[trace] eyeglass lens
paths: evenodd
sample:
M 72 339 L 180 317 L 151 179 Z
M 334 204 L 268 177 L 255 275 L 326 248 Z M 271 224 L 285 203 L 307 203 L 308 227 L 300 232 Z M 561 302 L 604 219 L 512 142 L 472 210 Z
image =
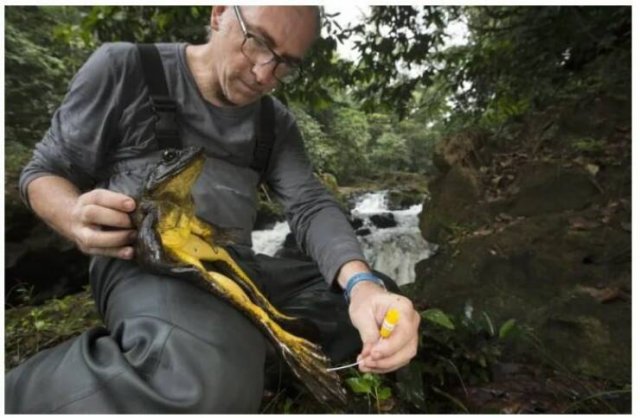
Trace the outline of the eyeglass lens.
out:
M 247 36 L 242 47 L 243 52 L 254 64 L 265 65 L 273 62 L 276 58 L 272 51 L 262 42 L 258 39 L 252 36 Z M 293 67 L 284 61 L 278 61 L 276 66 L 274 69 L 274 75 L 281 81 L 286 82 L 290 81 L 297 76 L 297 67 Z

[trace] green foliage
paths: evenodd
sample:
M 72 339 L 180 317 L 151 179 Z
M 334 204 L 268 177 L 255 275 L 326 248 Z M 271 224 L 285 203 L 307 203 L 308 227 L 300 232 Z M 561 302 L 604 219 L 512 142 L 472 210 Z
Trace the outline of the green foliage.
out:
M 417 7 L 409 6 L 377 6 L 371 8 L 371 13 L 365 22 L 354 25 L 345 31 L 351 36 L 355 36 L 355 46 L 362 57 L 352 73 L 352 83 L 360 85 L 354 94 L 363 101 L 363 108 L 368 111 L 384 109 L 393 110 L 402 117 L 408 113 L 408 103 L 416 86 L 428 87 L 432 84 L 438 63 L 432 56 L 444 45 L 446 24 L 457 16 L 458 8 L 430 6 Z M 418 76 L 408 75 L 405 69 L 419 68 Z
M 17 191 L 17 184 L 19 172 L 29 159 L 31 157 L 32 151 L 31 147 L 20 142 L 14 141 L 7 141 L 5 144 L 5 169 L 6 173 L 5 182 L 5 193 L 9 193 L 9 189 Z
M 513 319 L 504 322 L 497 331 L 489 315 L 484 312 L 478 318 L 474 317 L 472 308 L 467 306 L 466 313 L 456 316 L 451 316 L 438 309 L 429 309 L 421 313 L 423 320 L 420 330 L 420 342 L 418 355 L 408 367 L 398 372 L 398 397 L 422 411 L 438 412 L 442 407 L 436 400 L 444 400 L 449 404 L 464 412 L 468 412 L 463 403 L 446 391 L 461 385 L 466 392 L 465 385 L 491 382 L 492 375 L 491 369 L 501 356 L 503 344 L 513 335 L 517 335 L 519 329 Z
M 64 95 L 66 87 L 80 59 L 79 52 L 51 35 L 59 20 L 73 20 L 77 18 L 76 14 L 66 13 L 66 9 L 59 7 L 25 7 L 11 6 L 5 8 L 5 91 L 7 106 L 5 110 L 6 129 L 5 134 L 7 143 L 14 141 L 31 146 L 42 137 L 48 126 L 51 115 Z
M 16 141 L 11 141 L 7 139 L 5 143 L 4 155 L 5 169 L 5 186 L 4 190 L 5 196 L 5 221 L 7 226 L 5 232 L 10 230 L 17 225 L 23 225 L 18 219 L 28 213 L 27 210 L 19 196 L 18 183 L 20 172 L 31 156 L 32 152 L 31 147 Z
M 7 310 L 5 314 L 5 365 L 7 370 L 19 364 L 26 359 L 39 351 L 57 344 L 88 329 L 101 323 L 97 313 L 90 292 L 86 289 L 83 294 L 67 296 L 61 299 L 55 299 L 48 301 L 42 306 L 24 306 Z M 28 291 L 25 296 L 28 300 Z
M 408 165 L 410 157 L 408 147 L 403 137 L 393 132 L 385 132 L 378 138 L 372 148 L 370 155 L 371 164 L 375 167 L 394 170 L 400 170 L 404 168 Z
M 381 403 L 391 397 L 392 392 L 390 387 L 384 386 L 382 378 L 378 375 L 370 373 L 360 373 L 354 370 L 355 377 L 346 378 L 345 382 L 354 394 L 366 395 L 368 401 L 375 400 L 376 410 L 379 414 L 381 411 Z
M 310 158 L 314 165 L 315 169 L 321 172 L 327 172 L 336 173 L 336 167 L 338 167 L 338 162 L 336 157 L 337 151 L 328 145 L 329 139 L 323 130 L 322 125 L 300 106 L 295 104 L 290 107 L 296 117 L 298 126 L 305 144 L 305 146 Z
M 589 137 L 581 137 L 573 140 L 571 145 L 575 150 L 586 153 L 601 153 L 605 148 L 606 144 L 604 141 L 596 139 Z
M 365 151 L 370 139 L 369 132 L 369 127 L 366 115 L 362 111 L 349 107 L 339 107 L 332 115 L 332 123 L 328 128 L 328 136 L 332 139 L 339 161 L 337 176 L 346 180 L 352 179 L 356 175 L 363 174 L 369 157 Z
M 202 43 L 206 42 L 207 30 L 211 9 L 207 6 L 185 6 L 181 7 L 167 6 L 93 6 L 83 17 L 80 27 L 83 32 L 92 34 L 95 38 L 97 43 L 121 41 L 130 42 L 179 42 Z
M 363 112 L 351 107 L 341 106 L 335 109 L 325 110 L 320 119 L 324 120 L 324 124 L 306 112 L 299 106 L 293 105 L 292 108 L 297 118 L 300 129 L 312 162 L 317 170 L 333 174 L 342 182 L 348 182 L 359 176 L 369 174 L 369 156 L 367 152 L 367 147 L 370 140 L 369 127 L 367 117 Z
M 422 318 L 442 327 L 454 331 L 455 327 L 449 316 L 445 314 L 441 310 L 437 309 L 429 309 L 421 313 Z
M 473 120 L 479 120 L 483 128 L 497 128 L 509 119 L 517 118 L 529 109 L 540 109 L 564 96 L 578 94 L 583 96 L 628 88 L 630 79 L 630 7 L 511 7 L 468 7 L 463 10 L 471 33 L 469 45 L 453 48 L 442 55 L 445 65 L 442 72 L 451 76 L 458 89 L 454 97 L 455 109 L 463 112 Z M 600 68 L 613 70 L 611 62 L 617 62 L 619 68 L 607 76 Z

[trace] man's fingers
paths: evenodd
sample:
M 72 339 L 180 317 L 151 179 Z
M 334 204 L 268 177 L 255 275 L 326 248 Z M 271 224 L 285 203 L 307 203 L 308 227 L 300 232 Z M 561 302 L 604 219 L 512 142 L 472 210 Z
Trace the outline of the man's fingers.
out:
M 384 374 L 392 372 L 397 370 L 400 368 L 405 366 L 410 363 L 410 359 L 401 363 L 395 364 L 391 367 L 385 368 L 371 368 L 364 366 L 360 366 L 359 370 L 363 373 L 367 373 Z
M 397 369 L 409 363 L 412 358 L 416 355 L 417 349 L 417 338 L 412 338 L 410 342 L 406 344 L 403 348 L 389 356 L 378 360 L 374 360 L 371 358 L 367 358 L 364 363 L 360 367 L 361 371 L 365 372 L 382 373 L 386 373 Z
M 392 354 L 401 350 L 407 346 L 407 341 L 414 339 L 417 334 L 417 330 L 419 326 L 420 317 L 415 310 L 411 309 L 404 313 L 401 318 L 395 329 L 388 338 L 380 340 L 373 346 L 371 351 L 372 357 L 375 360 L 391 356 Z
M 101 249 L 123 247 L 133 242 L 136 236 L 136 230 L 130 229 L 107 231 L 96 228 L 84 228 L 77 239 L 82 251 L 86 253 L 95 254 L 91 249 Z
M 367 342 L 363 344 L 363 347 L 361 352 L 358 356 L 357 361 L 359 361 L 369 356 L 372 348 L 373 348 L 374 344 L 373 342 Z
M 80 216 L 83 223 L 118 228 L 130 228 L 133 226 L 129 215 L 124 212 L 95 204 L 89 204 L 82 208 Z
M 135 208 L 135 200 L 126 195 L 108 190 L 104 189 L 95 189 L 80 196 L 79 201 L 84 204 L 89 205 L 91 204 L 105 207 L 124 212 L 132 212 Z

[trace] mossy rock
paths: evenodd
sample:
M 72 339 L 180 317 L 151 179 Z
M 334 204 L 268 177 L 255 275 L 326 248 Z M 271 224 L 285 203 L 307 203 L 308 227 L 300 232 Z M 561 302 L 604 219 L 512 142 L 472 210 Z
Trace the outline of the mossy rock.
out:
M 520 175 L 516 180 L 514 187 L 518 190 L 511 203 L 509 213 L 518 216 L 528 216 L 559 212 L 567 210 L 578 210 L 588 206 L 599 193 L 586 171 L 575 168 L 566 168 L 560 167 L 556 164 L 536 163 L 523 168 Z
M 277 222 L 281 222 L 285 220 L 283 209 L 279 203 L 261 196 L 259 201 L 256 218 L 253 229 L 258 230 L 271 229 Z
M 455 165 L 444 175 L 437 178 L 429 185 L 430 197 L 424 201 L 419 224 L 422 235 L 428 242 L 442 243 L 453 233 L 462 228 L 468 228 L 484 220 L 487 216 L 478 206 L 481 193 L 481 187 L 478 180 L 477 174 L 474 170 Z
M 426 191 L 413 188 L 407 188 L 405 189 L 400 189 L 390 190 L 388 194 L 388 208 L 391 210 L 400 210 L 408 208 L 415 205 L 422 204 L 425 199 Z
M 443 246 L 437 255 L 418 264 L 413 298 L 425 301 L 448 312 L 460 311 L 469 301 L 476 311 L 487 311 L 498 324 L 513 317 L 522 326 L 530 328 L 541 342 L 541 347 L 523 346 L 512 354 L 543 359 L 550 358 L 563 365 L 571 372 L 591 375 L 624 383 L 629 382 L 631 366 L 630 345 L 631 332 L 630 271 L 630 257 L 620 257 L 619 253 L 630 249 L 630 235 L 605 225 L 585 232 L 578 238 L 572 230 L 566 213 L 526 218 L 504 229 L 485 236 L 470 236 L 454 246 Z M 544 353 L 537 351 L 540 347 L 548 352 Z M 615 244 L 617 251 L 610 249 Z

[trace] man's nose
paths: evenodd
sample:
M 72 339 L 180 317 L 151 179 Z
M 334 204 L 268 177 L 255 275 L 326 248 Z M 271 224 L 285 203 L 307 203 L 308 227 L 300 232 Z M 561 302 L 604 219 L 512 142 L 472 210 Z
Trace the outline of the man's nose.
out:
M 261 85 L 266 86 L 277 85 L 278 81 L 274 74 L 274 70 L 277 63 L 274 61 L 263 64 L 253 64 L 252 71 L 256 78 L 256 81 Z

